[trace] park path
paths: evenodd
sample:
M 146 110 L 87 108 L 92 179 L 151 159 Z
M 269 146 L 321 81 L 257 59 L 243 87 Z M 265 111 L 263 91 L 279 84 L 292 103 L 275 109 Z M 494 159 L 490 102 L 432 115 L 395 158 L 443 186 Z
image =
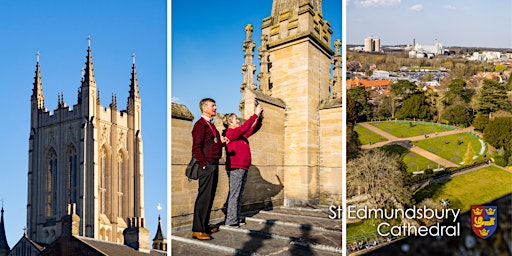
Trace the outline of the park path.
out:
M 419 147 L 413 145 L 409 150 L 436 163 L 447 168 L 448 167 L 459 167 L 459 165 L 452 162 L 430 152 Z
M 512 170 L 510 170 L 504 167 L 499 166 L 493 163 L 488 163 L 481 165 L 477 166 L 461 171 L 455 173 L 451 173 L 448 175 L 442 175 L 438 177 L 435 177 L 431 179 L 424 180 L 424 181 L 419 183 L 413 184 L 412 189 L 415 190 L 419 188 L 423 188 L 429 185 L 445 181 L 451 179 L 451 178 L 459 176 L 476 171 L 486 168 L 490 166 L 494 166 L 498 168 L 502 169 L 512 174 Z
M 512 170 L 506 167 L 502 167 L 502 166 L 495 165 L 496 167 L 506 171 L 510 173 L 512 173 Z
M 400 138 L 386 132 L 368 123 L 358 123 L 363 127 L 387 139 L 388 141 L 362 145 L 362 149 L 368 149 L 380 147 L 390 144 L 409 144 L 408 141 L 416 141 L 426 139 L 432 137 L 440 137 L 455 134 L 467 132 L 474 132 L 473 127 L 461 128 L 459 129 L 440 132 L 424 135 L 422 135 L 404 138 Z M 413 146 L 407 149 L 443 166 L 448 167 L 459 167 L 459 165 L 443 158 L 419 147 L 412 145 Z

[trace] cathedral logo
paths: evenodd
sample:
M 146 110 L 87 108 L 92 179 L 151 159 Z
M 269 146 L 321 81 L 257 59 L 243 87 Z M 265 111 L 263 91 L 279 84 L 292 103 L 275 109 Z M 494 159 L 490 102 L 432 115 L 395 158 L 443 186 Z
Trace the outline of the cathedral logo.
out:
M 498 224 L 497 211 L 497 206 L 471 206 L 471 224 L 473 232 L 480 238 L 485 239 L 489 237 L 494 233 L 496 229 Z

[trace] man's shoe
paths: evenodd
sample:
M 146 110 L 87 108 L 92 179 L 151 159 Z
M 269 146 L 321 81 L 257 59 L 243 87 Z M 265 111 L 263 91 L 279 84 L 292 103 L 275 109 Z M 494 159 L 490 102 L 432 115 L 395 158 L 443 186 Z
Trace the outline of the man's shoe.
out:
M 199 240 L 211 240 L 212 238 L 209 234 L 202 232 L 193 232 L 193 233 L 192 237 Z
M 215 233 L 219 231 L 219 228 L 217 227 L 213 227 L 211 228 L 210 229 L 210 234 Z

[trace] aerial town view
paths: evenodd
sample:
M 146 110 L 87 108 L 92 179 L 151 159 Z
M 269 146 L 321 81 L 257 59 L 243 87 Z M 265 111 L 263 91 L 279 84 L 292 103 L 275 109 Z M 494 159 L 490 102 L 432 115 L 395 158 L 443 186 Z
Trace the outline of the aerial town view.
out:
M 512 255 L 512 1 L 418 0 L 293 0 L 229 1 L 132 0 L 88 1 L 85 6 L 77 1 L 0 1 L 3 44 L 0 48 L 0 68 L 3 82 L 0 104 L 4 116 L 0 130 L 1 150 L 0 159 L 0 256 L 170 255 L 377 256 Z
M 492 42 L 473 34 L 482 41 L 465 41 L 463 34 L 451 37 L 450 24 L 444 23 L 445 27 L 432 32 L 415 21 L 431 19 L 441 12 L 446 12 L 456 19 L 458 8 L 475 9 L 479 6 L 445 5 L 435 2 L 408 6 L 400 1 L 362 1 L 356 1 L 349 5 L 347 30 L 348 38 L 346 59 L 347 73 L 346 87 L 347 97 L 347 253 L 355 255 L 465 255 L 484 251 L 492 255 L 510 252 L 512 181 L 512 41 L 510 32 L 492 34 L 496 37 Z M 395 16 L 385 21 L 387 27 L 400 27 L 400 32 L 368 25 L 379 8 L 382 15 L 395 9 Z M 502 28 L 510 30 L 512 23 L 504 21 Z M 405 17 L 413 25 L 405 24 L 399 17 Z M 402 8 L 402 13 L 396 12 L 396 8 Z

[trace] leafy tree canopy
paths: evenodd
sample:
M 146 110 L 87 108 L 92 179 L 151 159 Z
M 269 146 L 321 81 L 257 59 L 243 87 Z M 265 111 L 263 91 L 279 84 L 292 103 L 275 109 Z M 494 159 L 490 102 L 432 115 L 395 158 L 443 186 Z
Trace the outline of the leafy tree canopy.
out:
M 416 93 L 411 96 L 405 100 L 402 106 L 398 112 L 397 111 L 396 117 L 400 119 L 405 118 L 409 118 L 430 119 L 431 117 L 429 111 L 429 106 L 426 102 L 426 96 L 422 93 Z
M 395 95 L 397 96 L 408 97 L 406 96 L 412 94 L 417 91 L 417 88 L 416 84 L 407 80 L 398 80 L 397 82 L 392 84 L 391 87 L 391 92 Z
M 461 125 L 465 127 L 469 126 L 472 120 L 472 117 L 469 108 L 468 109 L 465 105 L 459 104 L 455 104 L 457 105 L 452 105 L 446 108 L 443 112 L 441 116 L 441 119 L 446 121 L 450 124 L 452 124 Z
M 489 121 L 485 128 L 483 132 L 485 141 L 486 141 L 493 146 L 497 148 L 501 148 L 502 147 L 509 150 L 512 150 L 512 117 L 497 117 Z
M 512 103 L 509 101 L 506 89 L 506 87 L 496 81 L 488 79 L 484 79 L 482 87 L 480 90 L 480 93 L 477 100 L 477 111 L 487 114 L 501 110 L 505 110 L 509 111 L 512 110 Z
M 475 117 L 473 121 L 472 125 L 475 129 L 476 130 L 483 131 L 485 127 L 489 121 L 489 117 L 487 114 L 483 114 L 480 112 L 478 112 Z
M 452 105 L 457 103 L 460 101 L 467 103 L 471 100 L 471 96 L 472 96 L 469 90 L 466 90 L 466 86 L 467 84 L 463 79 L 457 78 L 452 80 L 448 86 L 448 89 L 444 96 L 443 101 L 445 105 Z

